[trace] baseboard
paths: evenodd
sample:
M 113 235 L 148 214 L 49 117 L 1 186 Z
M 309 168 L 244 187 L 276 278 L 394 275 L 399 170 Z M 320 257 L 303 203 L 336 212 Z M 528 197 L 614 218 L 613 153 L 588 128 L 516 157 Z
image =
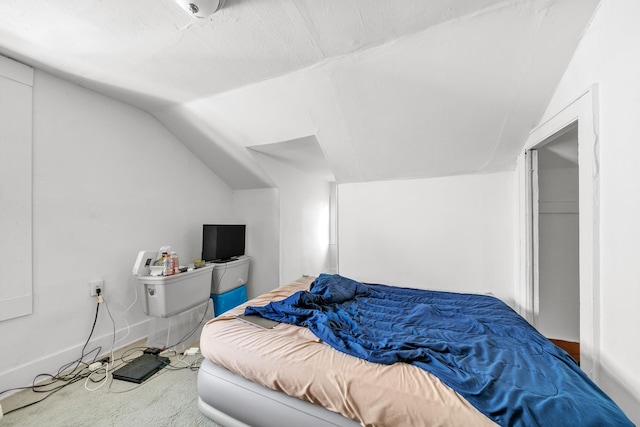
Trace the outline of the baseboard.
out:
M 77 359 L 80 355 L 85 342 L 43 357 L 30 361 L 16 367 L 0 373 L 0 384 L 2 384 L 0 391 L 19 387 L 32 386 L 35 376 L 43 373 L 54 374 L 63 366 Z M 130 325 L 130 331 L 126 339 L 122 342 L 117 344 L 116 350 L 147 337 L 149 331 L 148 326 L 149 319 L 146 319 L 138 323 Z M 113 333 L 108 333 L 94 338 L 89 342 L 88 350 L 101 346 L 102 350 L 99 357 L 106 356 L 110 352 L 113 341 Z M 124 335 L 128 328 L 122 328 L 116 331 L 116 337 Z M 4 398 L 15 392 L 10 392 L 2 395 L 0 398 Z M 47 380 L 45 376 L 39 382 Z
M 598 384 L 623 411 L 632 422 L 640 426 L 640 393 L 623 382 L 619 377 L 602 366 L 598 373 Z

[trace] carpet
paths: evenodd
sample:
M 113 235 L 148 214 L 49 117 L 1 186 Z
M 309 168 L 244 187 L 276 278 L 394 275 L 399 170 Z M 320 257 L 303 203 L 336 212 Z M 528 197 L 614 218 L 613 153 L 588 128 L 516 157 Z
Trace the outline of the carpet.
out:
M 86 391 L 84 380 L 68 385 L 45 400 L 34 405 L 5 415 L 0 421 L 0 427 L 51 426 L 105 427 L 138 426 L 214 427 L 219 425 L 204 417 L 196 407 L 197 398 L 196 381 L 200 355 L 192 356 L 170 356 L 172 366 L 186 369 L 173 369 L 166 367 L 141 384 L 113 380 L 110 376 L 105 384 L 95 391 Z M 16 407 L 43 398 L 44 394 L 24 391 L 5 398 L 1 403 L 5 413 Z M 130 354 L 127 358 L 131 359 L 142 354 L 141 350 Z M 95 388 L 100 384 L 89 382 L 87 387 Z M 193 369 L 186 368 L 190 364 Z

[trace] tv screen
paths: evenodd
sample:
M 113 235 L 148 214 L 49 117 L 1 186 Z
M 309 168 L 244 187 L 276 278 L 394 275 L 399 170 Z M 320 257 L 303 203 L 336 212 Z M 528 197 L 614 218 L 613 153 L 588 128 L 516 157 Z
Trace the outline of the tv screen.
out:
M 229 261 L 234 259 L 245 254 L 245 239 L 246 225 L 232 225 L 210 224 L 203 224 L 202 260 L 209 262 L 215 261 L 220 262 Z

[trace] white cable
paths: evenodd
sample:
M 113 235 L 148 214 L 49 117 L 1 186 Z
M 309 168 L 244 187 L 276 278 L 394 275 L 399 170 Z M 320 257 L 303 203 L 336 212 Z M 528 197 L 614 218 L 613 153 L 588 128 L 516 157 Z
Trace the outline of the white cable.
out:
M 190 363 L 185 360 L 186 355 L 183 354 L 182 357 L 183 355 L 182 359 L 179 355 L 177 358 L 177 362 L 181 362 L 185 364 L 188 368 L 189 367 L 194 363 L 192 362 Z
M 95 391 L 99 389 L 107 382 L 109 375 L 109 365 L 110 364 L 106 363 L 105 368 L 105 374 L 104 378 L 100 384 L 95 388 L 92 388 L 94 389 L 88 387 L 88 382 L 91 377 L 96 371 L 89 374 L 85 380 L 84 386 L 87 391 L 91 392 Z
M 135 295 L 133 302 L 127 307 L 128 308 L 124 311 L 123 316 L 124 320 L 126 324 L 127 331 L 124 336 L 119 339 L 115 341 L 116 344 L 122 341 L 126 338 L 127 338 L 130 333 L 131 328 L 127 320 L 127 314 L 130 309 L 134 306 L 137 301 L 138 297 L 137 287 L 135 285 L 135 281 L 133 284 Z M 129 277 L 129 281 L 131 284 L 131 280 L 137 280 L 134 276 Z
M 90 373 L 85 380 L 84 386 L 87 391 L 92 392 L 97 390 L 103 386 L 107 382 L 109 375 L 109 361 L 104 366 L 105 374 L 104 378 L 100 384 L 95 388 L 88 388 L 88 382 L 93 374 L 99 371 L 99 369 L 95 371 Z M 116 332 L 116 328 L 115 321 L 110 311 L 107 300 L 101 295 L 102 299 L 112 323 L 113 334 L 112 345 L 110 351 L 110 360 L 114 362 L 114 352 Z
M 113 332 L 113 336 L 111 350 L 110 349 L 111 360 L 114 361 L 114 350 L 116 342 L 115 337 L 116 339 L 116 325 L 113 317 L 111 313 L 106 299 L 104 299 L 104 304 L 107 310 L 109 316 L 112 322 Z

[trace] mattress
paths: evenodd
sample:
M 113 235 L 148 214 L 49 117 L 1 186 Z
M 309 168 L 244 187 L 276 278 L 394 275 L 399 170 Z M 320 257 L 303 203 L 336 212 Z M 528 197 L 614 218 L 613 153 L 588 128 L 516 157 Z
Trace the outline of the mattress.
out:
M 418 367 L 403 363 L 385 365 L 373 363 L 339 352 L 323 343 L 305 328 L 281 323 L 271 329 L 261 328 L 234 318 L 244 312 L 245 306 L 260 306 L 283 299 L 299 290 L 308 289 L 314 278 L 303 278 L 257 297 L 209 322 L 203 329 L 200 342 L 202 353 L 209 362 L 204 363 L 198 378 L 199 404 L 204 414 L 211 417 L 218 412 L 233 419 L 241 419 L 255 403 L 268 398 L 266 407 L 295 406 L 305 413 L 308 405 L 298 406 L 297 401 L 307 402 L 325 409 L 316 417 L 329 419 L 329 415 L 324 410 L 340 415 L 336 420 L 353 420 L 353 424 L 367 426 L 457 426 L 461 425 L 496 426 L 494 423 L 436 377 Z M 277 411 L 260 409 L 258 423 L 242 421 L 251 425 L 282 425 L 282 422 L 268 421 L 273 417 L 277 418 Z M 221 381 L 229 384 L 241 384 L 231 399 L 213 391 Z M 215 377 L 231 375 L 220 381 Z

